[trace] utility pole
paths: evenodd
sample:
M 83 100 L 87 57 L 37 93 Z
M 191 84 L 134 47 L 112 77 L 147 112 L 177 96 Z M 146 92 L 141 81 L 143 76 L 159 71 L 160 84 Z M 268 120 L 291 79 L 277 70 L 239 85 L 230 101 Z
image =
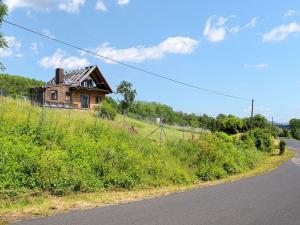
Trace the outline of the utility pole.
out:
M 253 121 L 254 107 L 254 99 L 252 99 L 251 112 L 251 119 L 250 132 L 252 130 L 253 126 Z

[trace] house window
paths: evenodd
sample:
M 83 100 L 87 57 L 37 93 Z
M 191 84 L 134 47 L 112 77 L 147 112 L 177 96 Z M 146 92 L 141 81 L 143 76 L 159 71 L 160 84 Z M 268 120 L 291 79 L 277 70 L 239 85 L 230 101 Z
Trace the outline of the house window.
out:
M 84 80 L 81 84 L 82 87 L 88 87 L 88 81 L 86 80 Z
M 58 92 L 54 90 L 52 91 L 51 92 L 51 97 L 50 95 L 51 100 L 57 100 L 58 98 Z
M 101 96 L 96 96 L 96 104 L 100 104 L 102 100 Z
M 82 87 L 91 88 L 95 86 L 94 82 L 91 80 L 84 80 L 81 84 Z
M 69 104 L 70 100 L 70 93 L 68 92 L 66 92 L 65 97 L 65 102 L 68 102 Z

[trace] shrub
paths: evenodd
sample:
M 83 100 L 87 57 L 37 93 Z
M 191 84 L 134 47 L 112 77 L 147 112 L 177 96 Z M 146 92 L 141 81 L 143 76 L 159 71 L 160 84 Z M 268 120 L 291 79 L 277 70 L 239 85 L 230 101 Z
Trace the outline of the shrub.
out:
M 99 108 L 99 116 L 102 118 L 111 119 L 109 120 L 114 120 L 117 114 L 117 110 L 109 103 L 106 101 L 105 100 Z
M 269 130 L 268 129 L 264 129 L 256 128 L 252 130 L 241 136 L 241 140 L 248 142 L 248 143 L 252 141 L 248 139 L 252 139 L 253 142 L 258 150 L 260 151 L 269 153 L 272 152 L 273 148 L 273 141 L 272 136 Z
M 291 137 L 290 131 L 288 129 L 284 128 L 283 128 L 279 134 L 279 137 L 287 137 L 287 138 Z
M 286 142 L 282 140 L 281 140 L 279 144 L 279 150 L 280 150 L 279 154 L 282 155 L 285 153 Z

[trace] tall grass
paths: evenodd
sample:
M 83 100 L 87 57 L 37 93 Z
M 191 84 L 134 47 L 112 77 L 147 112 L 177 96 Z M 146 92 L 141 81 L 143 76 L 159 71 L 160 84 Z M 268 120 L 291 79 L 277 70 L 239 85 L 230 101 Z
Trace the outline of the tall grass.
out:
M 19 193 L 38 191 L 46 191 L 54 195 L 63 195 L 75 192 L 90 192 L 102 189 L 129 189 L 161 186 L 175 184 L 188 184 L 201 180 L 213 180 L 250 170 L 266 154 L 256 150 L 255 146 L 227 136 L 218 136 L 211 134 L 198 134 L 196 140 L 183 140 L 179 138 L 172 138 L 162 146 L 150 139 L 145 137 L 145 131 L 134 134 L 130 133 L 118 123 L 99 119 L 95 117 L 93 112 L 71 111 L 39 108 L 30 106 L 26 101 L 20 104 L 15 100 L 6 99 L 0 106 L 0 185 L 1 197 L 13 196 Z M 137 121 L 141 131 L 144 129 L 149 130 L 148 125 Z

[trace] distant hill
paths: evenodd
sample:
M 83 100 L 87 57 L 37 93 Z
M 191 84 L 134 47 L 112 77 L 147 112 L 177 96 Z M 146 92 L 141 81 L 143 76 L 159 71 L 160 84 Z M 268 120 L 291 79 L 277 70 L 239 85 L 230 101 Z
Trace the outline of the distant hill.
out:
M 290 129 L 290 127 L 288 123 L 277 123 L 275 122 L 274 124 L 279 127 L 281 128 Z
M 43 81 L 39 80 L 32 79 L 20 76 L 4 74 L 0 74 L 0 89 L 2 88 L 4 94 L 7 95 L 14 96 L 12 97 L 19 96 L 29 96 L 29 89 L 32 87 L 42 86 L 44 83 Z

